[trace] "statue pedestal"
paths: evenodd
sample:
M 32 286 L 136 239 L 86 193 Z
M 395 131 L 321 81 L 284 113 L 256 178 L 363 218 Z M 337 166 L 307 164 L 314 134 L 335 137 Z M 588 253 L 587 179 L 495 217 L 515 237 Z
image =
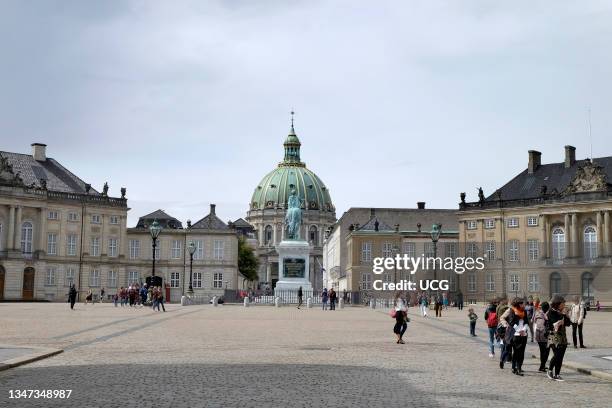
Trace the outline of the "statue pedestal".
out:
M 279 279 L 276 284 L 275 289 L 275 295 L 280 296 L 284 292 L 297 291 L 301 285 L 302 288 L 304 301 L 312 295 L 312 286 L 310 282 L 309 271 L 309 261 L 310 247 L 307 241 L 300 240 L 283 240 L 276 248 L 279 258 Z

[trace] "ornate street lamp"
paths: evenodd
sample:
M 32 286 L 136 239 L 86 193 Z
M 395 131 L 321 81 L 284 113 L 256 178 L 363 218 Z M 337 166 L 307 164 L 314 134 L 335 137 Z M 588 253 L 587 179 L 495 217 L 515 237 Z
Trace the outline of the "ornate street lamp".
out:
M 432 224 L 432 229 L 430 233 L 432 242 L 433 243 L 434 257 L 434 280 L 437 280 L 437 270 L 435 258 L 437 258 L 437 243 L 440 237 L 442 225 L 440 224 Z
M 193 257 L 196 250 L 197 249 L 194 241 L 190 240 L 188 246 L 188 250 L 190 257 L 190 276 L 188 293 L 189 295 L 193 295 L 192 277 L 193 277 Z
M 152 240 L 152 259 L 153 257 L 152 264 L 152 275 L 154 278 L 155 274 L 155 269 L 156 251 L 157 241 L 158 237 L 162 230 L 162 228 L 160 224 L 159 224 L 157 220 L 154 220 L 149 229 Z

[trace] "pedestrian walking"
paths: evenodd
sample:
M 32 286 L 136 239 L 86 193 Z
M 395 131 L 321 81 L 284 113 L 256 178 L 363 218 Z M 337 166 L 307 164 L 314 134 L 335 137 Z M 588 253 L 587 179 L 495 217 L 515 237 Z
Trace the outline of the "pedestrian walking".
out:
M 85 305 L 86 305 L 90 302 L 91 302 L 93 306 L 93 293 L 91 289 L 90 289 L 87 294 L 85 298 Z
M 165 312 L 164 297 L 163 290 L 161 286 L 159 287 L 158 288 L 158 312 L 159 310 L 160 305 L 161 307 L 163 312 Z
M 297 295 L 298 299 L 298 304 L 297 309 L 300 309 L 301 306 L 303 301 L 303 292 L 302 287 L 301 285 L 298 289 Z
M 540 363 L 539 372 L 546 372 L 546 365 L 548 358 L 550 349 L 548 343 L 548 339 L 549 331 L 548 333 L 547 313 L 550 307 L 547 301 L 540 304 L 540 309 L 536 311 L 534 316 L 535 336 L 539 347 L 540 355 Z
M 328 304 L 327 306 L 329 296 L 326 288 L 324 288 L 321 295 L 322 306 L 322 310 L 327 310 L 328 306 Z
M 337 299 L 337 295 L 334 289 L 332 287 L 329 292 L 329 298 L 330 306 L 330 310 L 335 310 L 335 307 Z
M 443 294 L 443 306 L 444 310 L 447 310 L 448 308 L 449 302 L 448 295 L 445 291 Z
M 485 311 L 484 319 L 487 323 L 489 338 L 489 357 L 494 359 L 495 353 L 495 343 L 496 329 L 499 323 L 498 318 L 496 312 L 496 301 L 492 300 Z
M 596 303 L 596 310 L 598 313 L 601 309 L 601 305 L 599 299 Z
M 457 295 L 457 305 L 459 310 L 463 310 L 463 295 L 461 291 L 459 291 Z
M 512 346 L 512 372 L 517 375 L 522 376 L 524 375 L 522 368 L 527 340 L 528 320 L 524 307 L 525 303 L 523 299 L 516 298 L 511 302 L 511 307 L 506 310 L 499 320 L 506 329 L 504 344 Z
M 531 336 L 531 342 L 534 342 L 534 333 L 533 320 L 535 308 L 533 302 L 529 301 L 528 300 L 525 306 L 525 311 L 527 315 L 528 321 L 528 326 L 529 332 Z
M 104 287 L 102 287 L 100 293 L 100 303 L 103 303 L 104 301 L 105 292 L 106 292 Z
M 390 315 L 395 319 L 395 324 L 393 330 L 397 337 L 396 344 L 406 344 L 403 340 L 403 336 L 407 328 L 408 317 L 407 316 L 407 308 L 406 304 L 404 300 L 401 296 L 401 292 L 398 292 L 395 296 L 394 303 L 394 307 Z
M 579 296 L 575 296 L 574 301 L 570 309 L 569 314 L 569 318 L 571 322 L 572 326 L 572 334 L 573 344 L 574 348 L 577 348 L 577 331 L 578 333 L 580 348 L 585 348 L 583 340 L 583 324 L 587 314 L 586 307 L 584 302 Z
M 468 310 L 468 316 L 470 324 L 470 334 L 472 337 L 476 337 L 475 330 L 476 326 L 476 322 L 478 318 L 477 314 L 475 313 L 473 308 L 470 307 Z
M 499 323 L 496 332 L 497 338 L 499 339 L 501 347 L 500 358 L 500 368 L 503 369 L 505 362 L 510 362 L 512 359 L 512 348 L 510 344 L 506 344 L 505 338 L 506 328 L 503 324 Z M 496 315 L 499 320 L 509 307 L 507 298 L 500 298 L 496 311 Z
M 420 307 L 422 315 L 422 317 L 427 317 L 428 302 L 428 298 L 423 292 L 420 297 Z
M 116 292 L 113 296 L 113 303 L 116 308 L 118 306 L 119 294 L 117 293 Z
M 69 293 L 68 297 L 69 297 L 70 306 L 71 310 L 74 310 L 74 306 L 76 301 L 77 295 L 77 291 L 73 282 L 70 286 Z
M 550 309 L 547 314 L 549 333 L 549 343 L 553 356 L 550 361 L 549 369 L 547 373 L 548 378 L 558 381 L 564 381 L 560 375 L 562 365 L 564 356 L 567 346 L 566 326 L 570 326 L 571 322 L 566 313 L 565 300 L 561 295 L 555 295 L 551 302 Z

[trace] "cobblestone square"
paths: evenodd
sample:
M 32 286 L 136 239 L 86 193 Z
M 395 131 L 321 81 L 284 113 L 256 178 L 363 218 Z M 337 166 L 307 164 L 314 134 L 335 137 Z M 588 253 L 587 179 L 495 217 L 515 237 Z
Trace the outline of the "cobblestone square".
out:
M 477 338 L 469 338 L 465 312 L 448 311 L 442 319 L 422 319 L 413 308 L 405 345 L 396 345 L 392 331 L 393 321 L 383 309 L 347 308 L 335 312 L 291 307 L 190 306 L 167 305 L 167 313 L 154 312 L 149 309 L 116 308 L 109 304 L 80 305 L 72 312 L 66 304 L 0 303 L 2 317 L 0 344 L 64 349 L 63 354 L 0 372 L 0 407 L 40 406 L 116 407 L 136 404 L 140 407 L 305 407 L 334 406 L 428 407 L 547 406 L 552 404 L 575 405 L 579 395 L 580 406 L 608 407 L 612 396 L 612 383 L 568 369 L 563 370 L 566 383 L 553 382 L 537 371 L 536 361 L 526 357 L 526 375 L 522 378 L 512 375 L 509 368 L 500 371 L 497 361 L 488 359 L 483 324 L 479 329 Z M 19 399 L 9 400 L 9 389 L 73 389 L 69 400 Z M 597 336 L 600 347 L 609 347 L 611 314 L 601 313 L 593 318 L 593 330 L 587 325 L 584 330 L 593 345 Z

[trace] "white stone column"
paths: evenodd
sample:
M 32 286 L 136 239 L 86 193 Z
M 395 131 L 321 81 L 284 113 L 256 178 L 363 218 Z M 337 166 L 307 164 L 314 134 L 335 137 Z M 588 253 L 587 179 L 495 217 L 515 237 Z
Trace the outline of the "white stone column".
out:
M 602 248 L 604 248 L 602 244 L 603 240 L 603 217 L 601 211 L 597 211 L 596 217 L 597 229 L 596 235 L 597 237 L 597 250 L 598 256 L 606 255 L 605 254 L 605 249 L 602 252 Z
M 266 268 L 266 281 L 269 283 L 271 283 L 272 280 L 271 275 L 271 264 L 268 262 L 267 261 Z M 279 273 L 280 275 L 280 272 Z
M 43 250 L 46 255 L 47 251 L 45 235 L 47 229 L 46 226 L 47 215 L 46 212 L 46 208 L 39 208 L 39 216 L 40 216 L 38 244 L 39 248 L 38 249 Z M 57 241 L 56 242 L 58 254 L 59 254 L 61 244 L 60 238 L 58 233 Z M 37 248 L 33 248 L 33 253 L 36 249 Z
M 570 214 L 565 214 L 564 219 L 564 225 L 566 252 L 566 257 L 571 257 L 571 249 L 570 228 Z
M 15 239 L 14 248 L 20 250 L 21 248 L 21 241 L 22 225 L 21 227 L 22 221 L 22 207 L 17 207 L 15 226 L 16 231 L 15 232 Z
M 611 229 L 609 211 L 605 211 L 603 216 L 604 220 L 603 231 L 604 231 L 603 238 L 605 255 L 610 257 L 611 253 L 610 248 L 609 249 L 610 243 L 610 227 Z
M 276 245 L 278 243 L 277 238 L 277 231 L 278 227 L 277 223 L 273 223 L 272 225 L 273 231 L 273 245 Z
M 7 245 L 6 249 L 14 249 L 15 247 L 14 243 L 15 233 L 15 207 L 10 205 L 9 210 L 9 219 L 8 228 Z
M 572 256 L 575 257 L 579 256 L 578 241 L 578 235 L 577 214 L 572 212 L 571 217 L 571 226 Z

